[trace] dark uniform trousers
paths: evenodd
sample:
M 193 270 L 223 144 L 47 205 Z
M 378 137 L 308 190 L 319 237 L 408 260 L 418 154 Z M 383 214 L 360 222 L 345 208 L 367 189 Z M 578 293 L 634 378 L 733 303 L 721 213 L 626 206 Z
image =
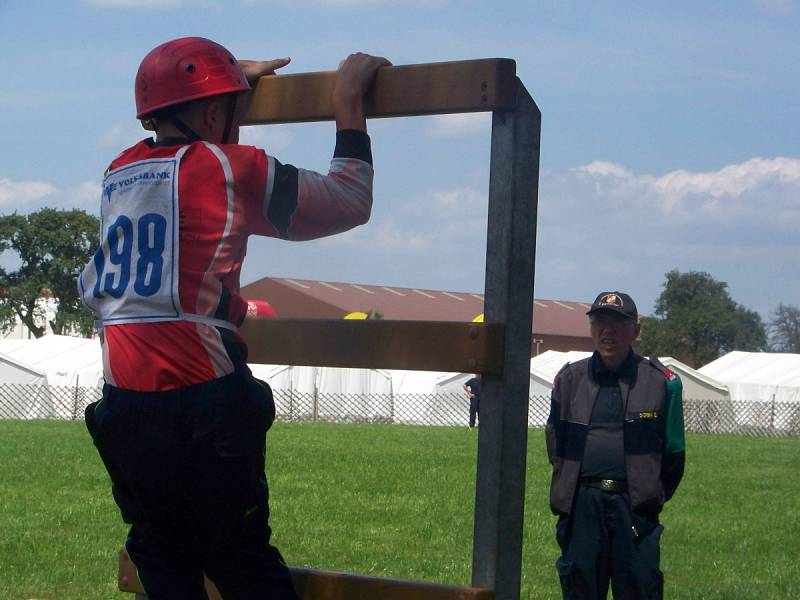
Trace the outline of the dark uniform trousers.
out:
M 479 398 L 470 398 L 469 411 L 469 427 L 474 427 L 476 423 L 476 418 L 479 413 Z
M 629 494 L 608 492 L 580 483 L 577 491 L 572 513 L 568 516 L 561 516 L 556 526 L 557 539 L 563 553 L 556 563 L 565 600 L 601 600 L 606 598 L 610 579 L 614 600 L 660 600 L 663 595 L 663 575 L 659 569 L 660 554 L 659 543 L 663 528 L 656 517 L 643 517 L 631 512 Z
M 296 600 L 288 568 L 277 549 L 270 545 L 268 490 L 264 469 L 265 434 L 274 417 L 274 402 L 268 385 L 253 378 L 246 366 L 231 375 L 190 387 L 161 392 L 134 392 L 105 385 L 101 402 L 90 405 L 86 412 L 86 424 L 111 478 L 113 494 L 125 521 L 132 525 L 125 545 L 150 600 L 205 600 L 203 574 L 215 583 L 226 600 Z

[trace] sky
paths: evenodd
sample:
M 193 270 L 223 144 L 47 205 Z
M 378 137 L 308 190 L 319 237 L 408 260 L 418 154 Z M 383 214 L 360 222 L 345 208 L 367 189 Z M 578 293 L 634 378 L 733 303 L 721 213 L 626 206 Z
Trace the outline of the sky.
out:
M 518 75 L 542 112 L 542 129 L 535 286 L 536 298 L 590 302 L 600 290 L 623 290 L 633 295 L 642 314 L 651 314 L 668 270 L 703 271 L 728 284 L 732 299 L 768 318 L 779 303 L 800 305 L 800 0 L 635 1 L 335 0 L 86 0 L 80 1 L 0 0 L 0 214 L 29 213 L 45 206 L 98 213 L 102 172 L 118 152 L 148 135 L 134 118 L 133 80 L 140 61 L 150 49 L 170 39 L 193 34 L 216 40 L 242 59 L 292 57 L 285 73 L 331 70 L 353 50 L 385 56 L 396 65 L 496 57 L 514 58 Z M 375 202 L 370 223 L 340 236 L 300 243 L 252 237 L 242 275 L 243 284 L 268 276 L 472 292 L 483 292 L 491 121 L 489 114 L 369 120 L 375 165 Z M 260 146 L 283 162 L 326 173 L 334 144 L 333 123 L 244 127 L 241 142 Z M 13 268 L 14 258 L 5 252 L 0 264 Z

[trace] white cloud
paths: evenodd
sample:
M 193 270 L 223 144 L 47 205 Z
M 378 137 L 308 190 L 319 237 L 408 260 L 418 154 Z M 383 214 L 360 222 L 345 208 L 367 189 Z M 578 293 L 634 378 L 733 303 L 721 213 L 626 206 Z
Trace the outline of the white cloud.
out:
M 74 190 L 74 194 L 77 199 L 91 201 L 99 201 L 101 195 L 102 187 L 98 182 L 92 181 L 87 181 L 78 185 Z
M 398 256 L 426 256 L 426 260 L 433 256 L 437 257 L 434 263 L 449 257 L 454 260 L 463 255 L 462 246 L 476 240 L 481 240 L 478 245 L 485 244 L 487 204 L 487 194 L 474 187 L 466 186 L 461 188 L 430 191 L 415 198 L 404 200 L 403 204 L 389 215 L 384 212 L 375 214 L 367 225 L 333 237 L 325 239 L 325 243 L 331 245 L 358 247 L 369 253 L 394 254 Z
M 246 145 L 251 145 L 263 149 L 272 156 L 278 155 L 291 146 L 294 140 L 294 136 L 288 131 L 282 128 L 277 128 L 273 126 L 248 126 L 240 128 L 240 143 Z
M 396 7 L 401 5 L 439 7 L 447 4 L 448 0 L 243 0 L 244 6 L 250 6 L 264 4 L 281 4 L 302 5 L 311 8 L 317 7 L 336 8 L 344 8 L 375 7 L 390 5 Z
M 57 188 L 47 182 L 35 181 L 15 181 L 5 178 L 0 178 L 0 207 L 14 209 L 22 209 L 29 203 L 39 200 L 56 192 Z
M 451 114 L 434 116 L 429 118 L 430 123 L 426 131 L 429 136 L 440 138 L 457 138 L 470 136 L 491 130 L 491 113 L 464 113 L 462 114 Z
M 402 255 L 417 254 L 423 253 L 431 247 L 431 237 L 428 233 L 410 231 L 408 227 L 394 219 L 387 218 L 376 221 L 370 221 L 369 225 L 356 228 L 342 234 L 324 239 L 325 245 L 338 246 L 336 245 L 359 247 L 365 252 L 376 253 L 389 253 Z
M 794 10 L 795 6 L 794 0 L 755 0 L 755 5 L 769 13 L 778 16 L 783 16 L 791 14 Z
M 766 185 L 775 184 L 800 184 L 800 160 L 780 157 L 773 159 L 755 158 L 743 163 L 727 166 L 717 171 L 697 173 L 693 173 L 681 170 L 672 172 L 656 179 L 653 184 L 655 189 L 665 199 L 665 207 L 669 210 L 686 199 L 694 197 L 708 205 L 708 200 L 726 198 L 735 199 Z
M 631 172 L 614 163 L 606 161 L 595 161 L 579 168 L 578 170 L 594 175 L 605 176 L 611 176 L 619 178 L 625 178 L 633 176 Z
M 430 203 L 436 211 L 441 214 L 457 214 L 461 215 L 478 213 L 487 206 L 488 202 L 487 193 L 483 193 L 476 188 L 468 187 L 442 191 L 435 191 L 431 192 L 431 199 Z
M 116 124 L 104 130 L 98 137 L 98 143 L 101 147 L 114 149 L 116 151 L 120 151 L 133 145 L 139 141 L 154 134 L 143 129 L 138 121 L 124 124 Z
M 186 0 L 84 0 L 85 4 L 98 8 L 121 8 L 154 9 L 169 10 L 191 5 L 193 3 Z
M 654 202 L 664 214 L 676 217 L 696 216 L 697 211 L 717 214 L 732 210 L 741 211 L 757 207 L 775 210 L 784 203 L 778 200 L 786 198 L 787 193 L 796 195 L 800 186 L 800 159 L 783 157 L 770 159 L 754 158 L 745 162 L 726 166 L 716 171 L 696 172 L 677 170 L 658 176 L 646 174 L 637 175 L 619 165 L 609 162 L 597 161 L 573 170 L 579 179 L 591 184 L 595 193 L 606 200 L 627 205 Z
M 99 200 L 101 193 L 101 187 L 98 181 L 86 181 L 71 187 L 61 189 L 48 182 L 38 181 L 13 181 L 9 179 L 0 178 L 0 209 L 7 211 L 17 211 L 21 214 L 27 214 L 45 207 L 67 210 L 78 208 L 95 215 L 99 210 Z
M 666 273 L 670 269 L 706 271 L 719 280 L 728 282 L 733 299 L 766 315 L 780 302 L 791 302 L 800 295 L 800 269 L 797 264 L 800 248 L 800 158 L 755 158 L 709 171 L 677 170 L 660 175 L 634 172 L 613 162 L 598 161 L 567 171 L 541 173 L 537 249 L 537 294 L 542 297 L 589 298 L 599 289 L 628 289 L 641 304 L 643 313 L 650 312 Z

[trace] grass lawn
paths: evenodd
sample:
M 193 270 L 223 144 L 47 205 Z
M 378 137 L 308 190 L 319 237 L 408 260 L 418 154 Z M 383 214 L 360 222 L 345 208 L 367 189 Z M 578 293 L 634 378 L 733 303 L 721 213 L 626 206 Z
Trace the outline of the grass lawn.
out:
M 274 540 L 290 564 L 458 584 L 469 583 L 477 434 L 464 428 L 443 428 L 277 423 L 269 435 L 268 470 L 271 486 Z M 662 567 L 666 575 L 666 596 L 678 599 L 759 599 L 800 597 L 800 440 L 694 435 L 688 438 L 688 465 L 683 484 L 662 515 L 666 526 L 662 548 Z M 128 600 L 133 597 L 115 590 L 116 555 L 126 530 L 111 499 L 107 477 L 81 422 L 0 421 L 0 599 Z M 554 565 L 558 552 L 553 536 L 554 519 L 547 508 L 548 471 L 542 431 L 530 430 L 522 598 L 559 598 Z

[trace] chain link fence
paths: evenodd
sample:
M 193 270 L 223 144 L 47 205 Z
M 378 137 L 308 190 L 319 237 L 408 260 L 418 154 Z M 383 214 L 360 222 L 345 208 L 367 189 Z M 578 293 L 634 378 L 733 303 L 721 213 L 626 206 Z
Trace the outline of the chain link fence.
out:
M 97 388 L 74 386 L 50 386 L 46 384 L 0 384 L 0 419 L 56 419 L 69 420 L 82 419 L 86 405 L 101 398 L 101 390 Z
M 431 426 L 468 426 L 469 404 L 466 395 L 459 393 L 417 394 L 367 394 L 313 393 L 274 389 L 277 419 L 286 422 L 307 422 L 405 424 Z M 700 433 L 730 433 L 757 436 L 800 436 L 800 403 L 762 402 L 740 402 L 723 400 L 684 399 L 684 416 L 686 431 Z M 99 399 L 101 394 L 98 388 L 36 385 L 0 384 L 0 419 L 82 419 L 86 405 Z M 548 396 L 534 396 L 529 399 L 528 423 L 529 427 L 544 427 L 549 413 L 550 401 Z

